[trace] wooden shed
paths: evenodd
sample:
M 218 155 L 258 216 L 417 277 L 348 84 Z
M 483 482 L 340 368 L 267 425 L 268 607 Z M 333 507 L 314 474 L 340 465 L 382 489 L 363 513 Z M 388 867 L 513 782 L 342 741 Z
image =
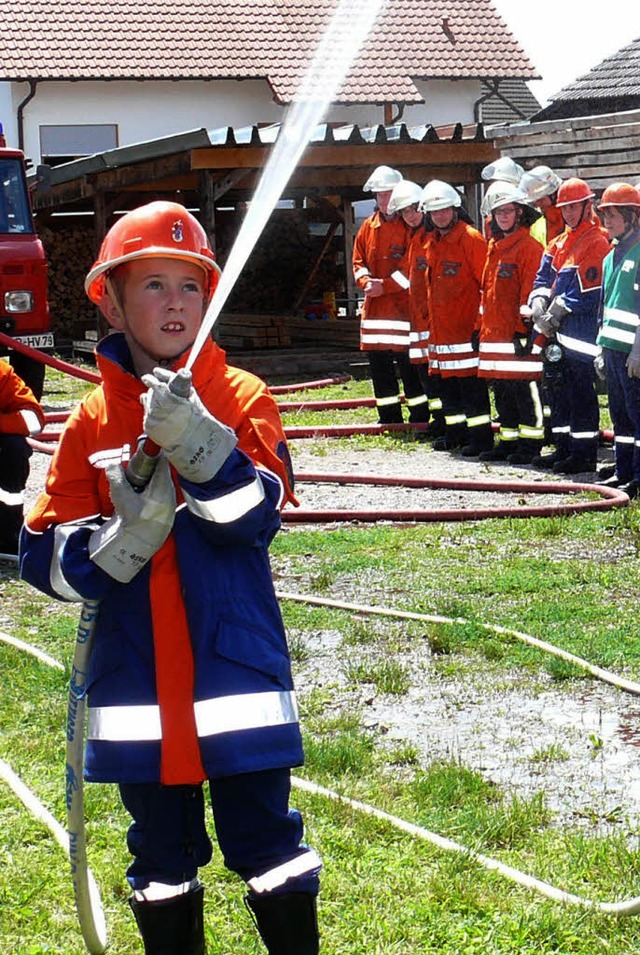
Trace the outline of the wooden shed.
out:
M 476 213 L 481 168 L 499 155 L 495 146 L 486 139 L 481 124 L 440 127 L 399 125 L 362 128 L 356 126 L 318 127 L 234 290 L 219 324 L 219 338 L 232 355 L 245 349 L 303 347 L 322 342 L 325 347 L 358 348 L 358 300 L 350 266 L 352 243 L 358 223 L 353 204 L 369 197 L 361 190 L 373 167 L 383 163 L 398 168 L 405 177 L 422 184 L 437 177 L 453 183 L 464 191 L 470 213 Z M 175 199 L 195 212 L 207 230 L 222 266 L 281 126 L 273 125 L 195 131 L 113 150 L 51 168 L 40 166 L 31 178 L 33 206 L 50 259 L 52 316 L 57 337 L 77 340 L 96 327 L 96 314 L 82 294 L 82 281 L 95 256 L 99 241 L 117 214 L 156 198 Z M 336 300 L 337 321 L 311 321 L 316 304 Z

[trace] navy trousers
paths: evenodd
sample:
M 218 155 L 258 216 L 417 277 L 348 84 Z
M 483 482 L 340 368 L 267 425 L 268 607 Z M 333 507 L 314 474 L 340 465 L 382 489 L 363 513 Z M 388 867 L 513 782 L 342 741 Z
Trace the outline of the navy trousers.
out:
M 226 867 L 235 872 L 247 882 L 309 851 L 302 842 L 303 824 L 299 811 L 289 808 L 290 770 L 271 770 L 227 777 L 210 781 L 209 788 L 217 839 Z M 200 867 L 206 865 L 212 857 L 212 846 L 205 824 L 203 786 L 164 786 L 154 783 L 122 783 L 119 788 L 123 802 L 133 821 L 128 831 L 127 844 L 134 859 L 126 873 L 132 889 L 142 891 L 153 881 L 169 885 L 179 885 L 195 878 Z M 296 891 L 316 895 L 319 887 L 318 868 L 289 879 L 273 890 L 273 894 Z
M 557 448 L 568 454 L 576 455 L 590 462 L 596 462 L 599 433 L 599 409 L 595 381 L 595 372 L 591 358 L 584 360 L 576 358 L 569 352 L 565 352 L 565 365 L 561 381 L 556 384 L 550 392 L 551 404 L 551 426 L 554 442 Z
M 615 439 L 615 460 L 617 477 L 625 483 L 631 480 L 640 480 L 640 379 L 628 377 L 626 362 L 629 355 L 625 352 L 606 348 L 602 351 L 604 356 L 609 407 Z

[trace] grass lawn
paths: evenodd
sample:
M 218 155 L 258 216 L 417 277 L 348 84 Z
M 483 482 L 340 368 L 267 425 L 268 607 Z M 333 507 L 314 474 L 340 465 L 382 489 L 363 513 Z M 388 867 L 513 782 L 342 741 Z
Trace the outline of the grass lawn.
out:
M 470 623 L 446 628 L 410 622 L 367 620 L 349 611 L 283 602 L 295 669 L 302 672 L 318 631 L 336 632 L 336 671 L 344 670 L 348 689 L 338 694 L 333 679 L 300 695 L 307 760 L 300 776 L 389 812 L 585 898 L 609 901 L 640 896 L 639 824 L 636 818 L 621 818 L 607 829 L 581 824 L 557 826 L 543 796 L 522 797 L 494 783 L 460 759 L 424 761 L 409 744 L 388 744 L 368 724 L 355 689 L 371 683 L 379 693 L 401 701 L 414 679 L 408 659 L 420 639 L 443 673 L 455 671 L 460 679 L 516 670 L 533 693 L 543 673 L 580 695 L 589 679 L 529 647 L 489 635 L 479 624 L 487 621 L 522 630 L 635 680 L 640 680 L 640 642 L 638 638 L 640 509 L 636 503 L 625 510 L 568 517 L 442 525 L 286 528 L 275 540 L 272 552 L 277 589 L 463 618 Z M 640 918 L 621 918 L 551 902 L 485 869 L 464 855 L 447 853 L 325 797 L 297 790 L 292 801 L 304 813 L 308 839 L 325 859 L 320 912 L 324 955 L 632 955 L 640 952 Z M 67 681 L 78 607 L 50 602 L 5 571 L 0 577 L 1 629 L 34 644 L 66 664 L 67 673 L 58 672 L 8 646 L 0 645 L 0 753 L 59 820 L 64 822 L 64 738 Z M 43 826 L 31 817 L 6 786 L 0 782 L 0 942 L 3 953 L 71 955 L 82 951 L 65 857 Z M 101 888 L 114 955 L 141 952 L 127 904 L 125 818 L 114 786 L 89 786 L 86 791 L 90 862 Z M 203 873 L 209 955 L 256 955 L 262 950 L 242 902 L 243 886 L 224 870 L 218 853 Z M 541 739 L 537 755 L 542 771 L 564 754 Z M 362 382 L 339 386 L 337 398 L 363 393 Z

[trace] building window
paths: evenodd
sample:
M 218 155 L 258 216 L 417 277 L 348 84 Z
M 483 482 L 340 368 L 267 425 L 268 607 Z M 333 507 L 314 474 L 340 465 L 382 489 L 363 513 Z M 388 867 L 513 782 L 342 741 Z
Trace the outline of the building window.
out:
M 42 162 L 51 166 L 56 166 L 83 157 L 118 147 L 118 129 L 117 124 L 88 125 L 54 125 L 40 126 L 40 150 Z

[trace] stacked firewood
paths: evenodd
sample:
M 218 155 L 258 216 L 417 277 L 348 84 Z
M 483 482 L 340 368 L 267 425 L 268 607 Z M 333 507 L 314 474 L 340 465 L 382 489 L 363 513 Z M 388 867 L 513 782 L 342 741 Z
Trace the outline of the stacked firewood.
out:
M 49 298 L 52 328 L 57 342 L 83 338 L 87 330 L 95 330 L 97 326 L 97 310 L 88 299 L 84 291 L 84 279 L 95 258 L 94 235 L 93 228 L 80 227 L 53 229 L 47 226 L 38 226 L 38 233 L 43 243 L 48 263 Z

